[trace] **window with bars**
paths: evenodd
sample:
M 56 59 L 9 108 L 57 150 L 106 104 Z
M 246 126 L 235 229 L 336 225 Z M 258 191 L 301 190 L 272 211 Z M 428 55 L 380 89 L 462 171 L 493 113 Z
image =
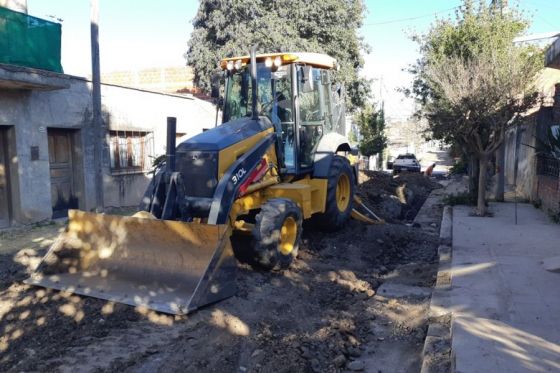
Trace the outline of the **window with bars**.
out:
M 150 163 L 148 157 L 152 155 L 153 143 L 153 137 L 150 132 L 132 131 L 110 131 L 110 149 L 111 171 L 118 172 L 143 171 L 150 167 Z

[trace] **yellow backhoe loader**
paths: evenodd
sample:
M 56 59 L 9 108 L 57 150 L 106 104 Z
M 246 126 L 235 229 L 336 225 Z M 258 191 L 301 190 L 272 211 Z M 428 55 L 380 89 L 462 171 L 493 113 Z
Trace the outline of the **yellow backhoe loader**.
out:
M 27 283 L 175 314 L 183 314 L 233 295 L 235 291 L 236 262 L 230 239 L 233 232 L 250 234 L 253 241 L 237 250 L 254 265 L 273 270 L 287 268 L 296 256 L 301 239 L 303 219 L 310 219 L 324 230 L 339 230 L 351 216 L 370 223 L 380 222 L 378 218 L 354 196 L 358 170 L 347 159 L 354 152 L 344 135 L 345 117 L 343 88 L 331 82 L 331 72 L 338 67 L 336 61 L 329 56 L 311 53 L 277 53 L 257 55 L 254 47 L 249 56 L 221 60 L 222 76 L 225 80 L 222 124 L 175 145 L 175 118 L 168 118 L 167 153 L 165 165 L 156 173 L 143 198 L 140 212 L 130 218 L 71 210 L 67 229 L 55 242 Z M 220 79 L 214 79 L 211 95 L 219 97 Z

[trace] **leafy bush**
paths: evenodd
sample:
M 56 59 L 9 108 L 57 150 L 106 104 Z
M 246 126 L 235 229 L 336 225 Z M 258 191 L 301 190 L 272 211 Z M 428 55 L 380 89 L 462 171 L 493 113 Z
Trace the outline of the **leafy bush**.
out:
M 457 205 L 476 205 L 477 202 L 475 196 L 467 192 L 468 193 L 461 193 L 453 195 L 449 195 L 445 196 L 443 200 L 446 205 L 454 206 Z
M 450 168 L 449 173 L 452 175 L 462 174 L 466 174 L 467 172 L 467 162 L 466 162 L 462 159 L 460 159 Z

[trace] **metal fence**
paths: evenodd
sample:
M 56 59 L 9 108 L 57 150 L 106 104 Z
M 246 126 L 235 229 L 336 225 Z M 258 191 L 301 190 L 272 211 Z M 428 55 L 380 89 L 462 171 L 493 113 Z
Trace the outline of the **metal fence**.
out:
M 560 177 L 560 159 L 548 156 L 542 155 L 537 155 L 537 175 L 543 175 L 555 177 Z

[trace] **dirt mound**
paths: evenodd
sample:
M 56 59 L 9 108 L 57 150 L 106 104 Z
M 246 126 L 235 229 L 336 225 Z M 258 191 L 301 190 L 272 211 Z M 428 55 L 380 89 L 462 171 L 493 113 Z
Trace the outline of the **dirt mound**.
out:
M 390 222 L 404 221 L 408 222 L 413 220 L 422 205 L 432 190 L 437 188 L 441 188 L 441 185 L 418 173 L 403 173 L 394 176 L 385 172 L 373 171 L 360 171 L 359 180 L 358 193 L 373 210 L 381 217 Z
M 326 233 L 306 228 L 299 257 L 290 269 L 280 272 L 262 272 L 240 263 L 236 282 L 239 290 L 236 296 L 185 317 L 172 317 L 105 301 L 24 285 L 20 282 L 31 269 L 25 264 L 44 254 L 44 249 L 0 257 L 0 271 L 7 274 L 0 288 L 0 371 L 53 371 L 80 366 L 90 371 L 128 372 L 145 371 L 197 372 L 336 372 L 375 357 L 385 347 L 402 351 L 405 356 L 419 356 L 418 351 L 425 336 L 424 312 L 412 313 L 408 312 L 426 306 L 405 301 L 374 301 L 374 294 L 386 277 L 410 277 L 409 282 L 428 287 L 434 282 L 437 237 L 424 234 L 420 229 L 398 225 L 369 226 L 351 220 L 343 230 L 333 233 Z M 411 265 L 415 268 L 407 274 L 396 269 Z M 419 361 L 415 359 L 411 364 L 418 368 Z M 403 319 L 395 320 L 397 310 Z

